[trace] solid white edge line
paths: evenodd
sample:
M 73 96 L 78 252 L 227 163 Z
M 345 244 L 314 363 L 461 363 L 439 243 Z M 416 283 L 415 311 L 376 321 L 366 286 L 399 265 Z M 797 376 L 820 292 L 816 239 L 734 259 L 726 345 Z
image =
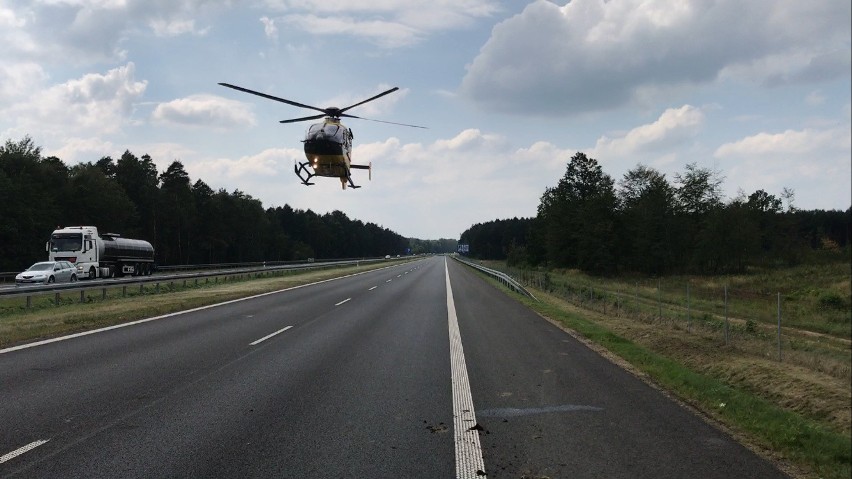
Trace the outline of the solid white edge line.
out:
M 376 289 L 377 287 L 378 286 L 374 286 L 370 288 L 369 287 L 368 291 L 371 291 Z
M 451 374 L 453 405 L 456 478 L 475 479 L 485 474 L 485 468 L 478 430 L 474 428 L 477 424 L 464 355 L 453 297 L 447 262 L 445 258 L 446 287 L 451 363 Z
M 27 445 L 23 446 L 0 457 L 0 464 L 4 463 L 33 449 L 48 442 L 50 440 L 37 440 Z
M 397 265 L 393 265 L 382 268 L 355 273 L 343 276 L 305 284 L 279 290 L 213 304 L 153 317 L 82 332 L 50 339 L 20 345 L 4 349 L 0 349 L 0 354 L 26 349 L 75 338 L 112 330 L 176 316 L 239 302 L 298 289 L 365 274 L 395 267 Z
M 279 330 L 261 338 L 249 344 L 252 346 L 254 346 L 281 333 L 288 330 L 292 328 L 293 327 L 292 325 L 283 328 Z
M 335 304 L 335 306 L 339 306 L 351 300 L 351 298 L 348 298 Z

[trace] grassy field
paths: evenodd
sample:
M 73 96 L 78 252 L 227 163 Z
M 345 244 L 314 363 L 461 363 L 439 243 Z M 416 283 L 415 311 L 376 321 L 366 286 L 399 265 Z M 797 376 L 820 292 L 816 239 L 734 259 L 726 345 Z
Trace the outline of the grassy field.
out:
M 542 272 L 513 270 L 500 263 L 486 264 L 520 279 L 542 301 L 538 303 L 518 297 L 543 315 L 616 355 L 655 383 L 701 411 L 762 453 L 790 466 L 791 474 L 802 477 L 849 478 L 852 464 L 852 379 L 850 347 L 850 264 L 846 262 L 764 271 L 732 277 L 592 278 L 575 271 L 554 271 Z M 779 295 L 782 325 L 778 329 Z

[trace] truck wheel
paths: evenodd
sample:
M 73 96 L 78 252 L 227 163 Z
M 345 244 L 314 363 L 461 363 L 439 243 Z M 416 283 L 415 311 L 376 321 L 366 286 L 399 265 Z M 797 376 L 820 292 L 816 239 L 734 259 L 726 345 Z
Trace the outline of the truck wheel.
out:
M 90 279 L 95 279 L 96 277 L 96 271 L 94 267 L 90 267 L 88 275 L 89 280 Z

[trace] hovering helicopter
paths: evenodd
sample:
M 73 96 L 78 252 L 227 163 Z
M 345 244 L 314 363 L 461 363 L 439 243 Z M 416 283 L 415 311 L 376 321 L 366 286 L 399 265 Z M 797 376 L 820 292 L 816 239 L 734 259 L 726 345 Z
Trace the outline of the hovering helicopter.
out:
M 399 90 L 395 87 L 362 101 L 341 109 L 336 107 L 320 108 L 292 101 L 227 83 L 218 83 L 222 86 L 299 107 L 323 112 L 322 114 L 280 121 L 280 123 L 292 123 L 323 118 L 323 122 L 313 124 L 309 127 L 303 140 L 306 162 L 297 162 L 294 166 L 295 173 L 304 185 L 314 185 L 310 180 L 315 176 L 339 178 L 343 189 L 348 185 L 353 188 L 361 188 L 353 183 L 351 176 L 351 169 L 366 169 L 371 180 L 371 164 L 361 165 L 351 163 L 352 142 L 354 138 L 352 130 L 342 124 L 341 117 L 360 119 L 417 128 L 425 127 L 364 118 L 344 113 L 350 109 Z M 308 165 L 313 171 L 308 170 Z

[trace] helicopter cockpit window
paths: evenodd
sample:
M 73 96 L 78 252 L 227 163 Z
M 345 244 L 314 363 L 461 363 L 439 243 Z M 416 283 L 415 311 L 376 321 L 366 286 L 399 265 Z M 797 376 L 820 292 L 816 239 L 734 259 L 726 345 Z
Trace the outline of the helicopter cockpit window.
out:
M 310 125 L 306 134 L 306 140 L 320 140 L 333 141 L 339 143 L 343 143 L 345 139 L 345 135 L 348 129 L 342 127 L 339 125 L 323 123 L 319 124 Z

